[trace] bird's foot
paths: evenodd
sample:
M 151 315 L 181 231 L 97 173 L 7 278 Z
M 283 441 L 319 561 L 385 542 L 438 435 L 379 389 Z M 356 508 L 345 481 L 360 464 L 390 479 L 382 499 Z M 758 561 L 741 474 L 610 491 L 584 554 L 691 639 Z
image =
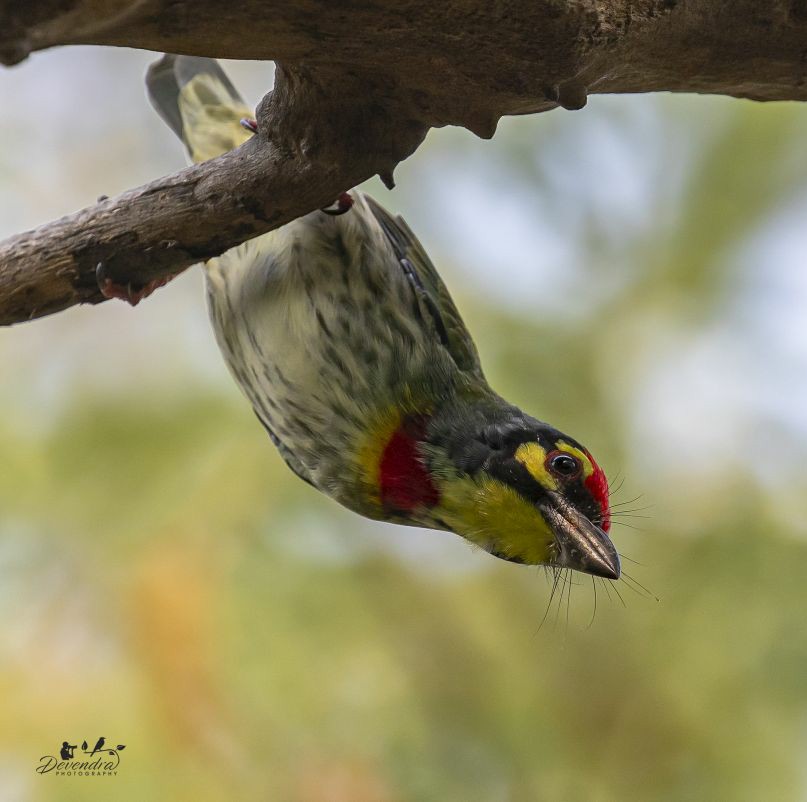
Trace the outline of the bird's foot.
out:
M 258 125 L 257 120 L 250 118 L 242 118 L 240 121 L 241 126 L 247 130 L 251 131 L 253 133 L 257 133 L 258 129 Z
M 117 283 L 107 276 L 103 262 L 99 262 L 96 269 L 96 278 L 100 292 L 107 299 L 117 298 L 127 302 L 132 306 L 136 306 L 140 301 L 151 295 L 154 291 L 168 283 L 175 275 L 170 275 L 152 280 L 142 285 L 134 285 L 130 282 L 126 284 Z
M 354 201 L 351 195 L 347 192 L 343 192 L 338 197 L 336 201 L 330 206 L 321 209 L 324 213 L 335 216 L 344 214 L 352 208 Z

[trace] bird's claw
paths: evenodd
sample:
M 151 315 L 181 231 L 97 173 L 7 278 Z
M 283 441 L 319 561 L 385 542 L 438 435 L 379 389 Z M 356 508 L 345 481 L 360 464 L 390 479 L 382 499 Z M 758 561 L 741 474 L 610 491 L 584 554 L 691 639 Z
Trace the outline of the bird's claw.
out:
M 117 298 L 135 306 L 142 300 L 151 295 L 154 291 L 168 283 L 175 275 L 164 276 L 150 281 L 143 285 L 134 285 L 130 282 L 123 284 L 116 283 L 106 275 L 105 267 L 103 262 L 99 262 L 96 269 L 96 278 L 100 292 L 107 299 Z
M 344 214 L 352 208 L 354 201 L 351 195 L 347 192 L 343 192 L 338 197 L 336 201 L 332 205 L 321 209 L 324 213 L 335 216 Z
M 251 131 L 253 133 L 257 133 L 258 129 L 258 125 L 257 120 L 250 118 L 241 118 L 240 125 L 247 130 Z

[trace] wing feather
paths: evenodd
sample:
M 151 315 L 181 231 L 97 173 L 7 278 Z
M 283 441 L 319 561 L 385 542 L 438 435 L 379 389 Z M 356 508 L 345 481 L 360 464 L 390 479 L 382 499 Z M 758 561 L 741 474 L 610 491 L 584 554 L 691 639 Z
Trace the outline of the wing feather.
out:
M 459 369 L 484 379 L 476 347 L 446 287 L 418 239 L 400 216 L 394 217 L 372 198 L 364 194 L 367 204 L 383 231 L 410 282 L 415 290 L 433 322 L 436 335 L 450 354 Z

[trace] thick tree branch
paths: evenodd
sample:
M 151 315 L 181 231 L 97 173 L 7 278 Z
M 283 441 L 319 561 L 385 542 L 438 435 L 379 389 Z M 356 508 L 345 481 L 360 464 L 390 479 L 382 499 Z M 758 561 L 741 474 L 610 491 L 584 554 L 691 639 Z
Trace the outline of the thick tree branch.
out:
M 807 0 L 533 0 L 444 0 L 377 0 L 373 3 L 331 2 L 327 0 L 89 0 L 0 0 L 0 61 L 15 63 L 35 50 L 62 44 L 90 43 L 133 46 L 162 51 L 223 57 L 273 59 L 279 64 L 276 89 L 259 111 L 260 135 L 238 150 L 0 244 L 0 323 L 15 322 L 81 302 L 101 300 L 94 279 L 96 263 L 103 261 L 111 278 L 139 282 L 178 271 L 331 201 L 338 193 L 377 172 L 386 176 L 417 147 L 430 126 L 461 124 L 483 137 L 492 136 L 501 115 L 538 112 L 556 107 L 580 108 L 590 92 L 683 91 L 724 94 L 763 100 L 807 100 Z
M 380 172 L 389 177 L 396 164 L 416 149 L 428 127 L 407 117 L 407 109 L 391 103 L 381 110 L 358 98 L 360 90 L 374 87 L 371 76 L 361 78 L 361 87 L 349 86 L 351 102 L 343 105 L 339 97 L 320 85 L 314 75 L 278 67 L 274 92 L 267 96 L 258 109 L 259 133 L 239 148 L 216 159 L 186 169 L 0 243 L 0 325 L 8 325 L 61 310 L 77 303 L 103 301 L 96 278 L 96 267 L 102 262 L 107 276 L 117 282 L 141 285 L 152 279 L 173 274 L 320 207 L 330 205 L 340 192 Z

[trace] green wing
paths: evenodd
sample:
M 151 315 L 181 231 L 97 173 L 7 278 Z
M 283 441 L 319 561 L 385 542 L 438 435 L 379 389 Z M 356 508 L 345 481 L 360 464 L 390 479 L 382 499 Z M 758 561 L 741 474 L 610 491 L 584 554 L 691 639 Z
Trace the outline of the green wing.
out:
M 448 291 L 434 266 L 419 241 L 401 216 L 394 217 L 372 198 L 364 194 L 367 205 L 379 223 L 402 267 L 434 323 L 435 332 L 461 371 L 471 373 L 484 380 L 476 347 Z

